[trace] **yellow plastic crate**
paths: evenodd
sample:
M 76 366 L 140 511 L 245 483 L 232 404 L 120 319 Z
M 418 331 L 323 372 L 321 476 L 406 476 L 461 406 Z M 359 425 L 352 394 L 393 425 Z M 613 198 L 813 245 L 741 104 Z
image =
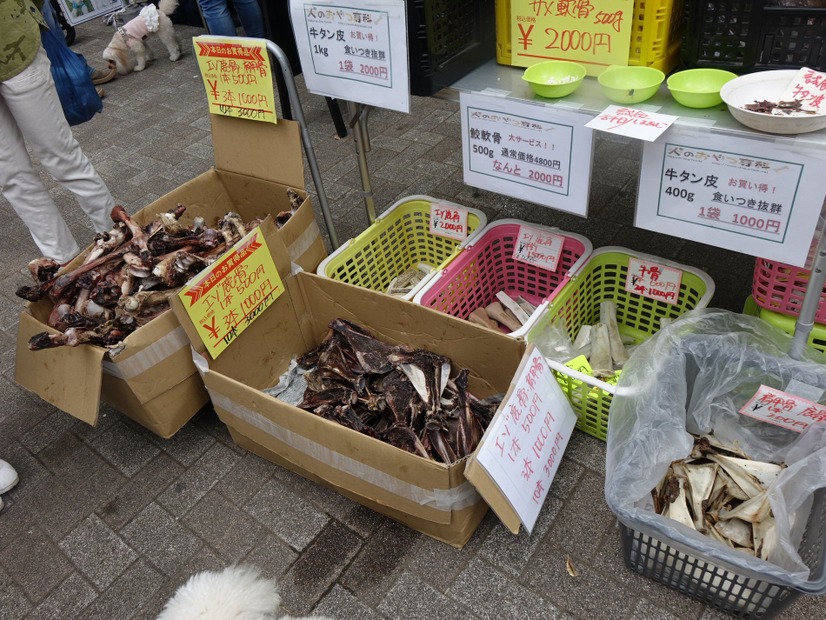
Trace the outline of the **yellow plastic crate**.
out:
M 684 0 L 635 0 L 628 64 L 634 66 L 648 66 L 656 68 L 667 74 L 679 63 L 682 33 L 684 22 Z M 511 65 L 511 23 L 510 0 L 496 0 L 497 62 L 504 65 Z
M 375 220 L 373 224 L 356 237 L 345 243 L 319 264 L 316 274 L 373 290 L 385 292 L 393 279 L 419 263 L 429 264 L 434 270 L 403 298 L 411 300 L 433 276 L 443 270 L 458 253 L 480 233 L 487 223 L 487 218 L 482 211 L 420 194 L 401 199 Z M 468 237 L 462 242 L 430 234 L 430 210 L 433 203 L 463 208 L 468 211 Z
M 793 336 L 796 330 L 797 317 L 792 317 L 760 307 L 755 301 L 753 297 L 749 296 L 744 305 L 743 315 L 755 316 Z M 807 344 L 813 348 L 821 352 L 826 353 L 826 325 L 815 323 L 809 335 Z

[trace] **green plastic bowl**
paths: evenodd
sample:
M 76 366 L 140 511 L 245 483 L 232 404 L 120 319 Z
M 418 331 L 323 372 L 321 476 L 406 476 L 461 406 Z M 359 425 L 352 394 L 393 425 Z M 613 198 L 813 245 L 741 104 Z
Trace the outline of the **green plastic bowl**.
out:
M 652 67 L 640 66 L 611 66 L 598 76 L 598 81 L 606 97 L 613 102 L 621 104 L 630 104 L 642 102 L 652 97 L 666 77 L 663 72 Z
M 586 74 L 586 68 L 578 63 L 566 61 L 560 61 L 553 60 L 538 63 L 527 68 L 523 74 L 522 79 L 528 82 L 535 93 L 540 96 L 548 98 L 561 98 L 574 92 L 581 84 Z
M 737 77 L 735 73 L 723 70 L 710 68 L 698 68 L 677 72 L 670 76 L 667 81 L 667 86 L 674 99 L 683 106 L 691 108 L 707 108 L 721 105 L 723 101 L 720 95 L 720 89 L 724 84 Z

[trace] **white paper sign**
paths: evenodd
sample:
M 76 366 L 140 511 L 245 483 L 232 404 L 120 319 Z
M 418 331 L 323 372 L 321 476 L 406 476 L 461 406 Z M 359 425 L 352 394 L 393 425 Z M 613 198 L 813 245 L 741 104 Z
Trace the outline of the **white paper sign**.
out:
M 625 287 L 626 291 L 671 304 L 677 304 L 679 297 L 682 271 L 674 268 L 659 264 L 634 258 L 629 258 L 628 272 Z
M 755 395 L 739 410 L 741 414 L 797 432 L 803 432 L 813 424 L 826 422 L 826 407 L 800 397 L 761 384 Z
M 467 209 L 459 207 L 437 203 L 431 204 L 430 217 L 430 233 L 435 235 L 457 240 L 464 241 L 468 235 L 468 224 L 467 226 L 468 213 Z
M 826 73 L 819 72 L 805 67 L 800 69 L 779 100 L 785 102 L 799 100 L 803 109 L 822 113 L 826 113 L 826 78 Z
M 654 141 L 669 127 L 677 120 L 677 116 L 648 112 L 633 108 L 610 105 L 585 126 L 593 129 L 648 141 Z
M 587 214 L 588 191 L 590 184 L 592 141 L 593 131 L 583 126 L 588 116 L 544 105 L 537 105 L 499 97 L 462 92 L 460 96 L 463 150 L 464 180 L 469 185 L 583 216 Z
M 59 0 L 63 15 L 69 25 L 78 25 L 87 21 L 110 14 L 116 11 L 122 11 L 124 8 L 124 0 L 87 0 L 81 1 L 63 0 Z M 120 25 L 124 22 L 122 20 L 116 25 Z M 57 34 L 62 36 L 62 32 Z
M 535 228 L 526 226 L 520 226 L 517 240 L 512 257 L 516 260 L 542 268 L 552 272 L 556 271 L 558 262 L 564 243 L 564 237 Z
M 561 459 L 576 423 L 576 416 L 540 351 L 534 348 L 506 401 L 502 403 L 485 435 L 476 458 L 503 493 L 527 530 L 531 532 L 552 483 Z
M 644 144 L 635 226 L 797 266 L 804 266 L 826 191 L 826 150 L 802 149 L 769 140 L 743 138 L 688 129 L 677 131 L 673 128 L 654 143 Z
M 292 23 L 307 89 L 317 94 L 408 113 L 410 108 L 408 57 L 405 4 L 403 0 L 356 0 L 345 2 L 333 0 L 291 0 L 290 7 Z

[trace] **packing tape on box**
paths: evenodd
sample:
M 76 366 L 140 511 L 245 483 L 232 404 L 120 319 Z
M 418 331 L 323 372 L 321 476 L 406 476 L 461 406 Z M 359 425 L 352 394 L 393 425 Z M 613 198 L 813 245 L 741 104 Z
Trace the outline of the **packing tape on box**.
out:
M 103 372 L 123 380 L 128 380 L 145 372 L 183 348 L 190 346 L 190 342 L 183 327 L 179 326 L 166 334 L 150 345 L 124 360 L 115 362 L 103 360 Z
M 313 221 L 311 225 L 307 226 L 301 235 L 289 245 L 288 251 L 290 258 L 293 262 L 297 261 L 301 256 L 310 249 L 315 242 L 321 235 L 317 222 Z
M 264 415 L 253 411 L 217 392 L 209 390 L 214 407 L 219 407 L 254 427 L 314 459 L 369 483 L 388 492 L 415 502 L 420 505 L 448 512 L 461 510 L 474 505 L 481 501 L 481 497 L 474 487 L 467 481 L 452 489 L 426 489 L 409 483 L 394 477 L 387 473 L 330 449 L 303 436 L 278 425 Z

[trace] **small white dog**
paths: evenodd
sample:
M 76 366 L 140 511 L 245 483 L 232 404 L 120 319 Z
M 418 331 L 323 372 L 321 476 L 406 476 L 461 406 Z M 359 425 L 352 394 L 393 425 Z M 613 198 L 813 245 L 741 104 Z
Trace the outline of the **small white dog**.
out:
M 146 66 L 146 61 L 152 59 L 151 49 L 143 42 L 150 34 L 156 32 L 168 51 L 170 60 L 175 62 L 180 56 L 180 46 L 175 36 L 174 27 L 168 16 L 177 8 L 179 0 L 160 0 L 157 7 L 151 3 L 144 7 L 136 17 L 117 29 L 112 39 L 103 52 L 103 58 L 108 61 L 110 67 L 115 66 L 119 75 L 125 75 L 133 71 L 142 71 Z
M 277 620 L 281 601 L 275 582 L 262 577 L 256 568 L 249 566 L 231 566 L 219 572 L 205 571 L 194 575 L 176 591 L 175 595 L 167 602 L 157 620 Z M 280 620 L 333 620 L 325 617 L 302 618 L 291 618 L 284 616 Z

